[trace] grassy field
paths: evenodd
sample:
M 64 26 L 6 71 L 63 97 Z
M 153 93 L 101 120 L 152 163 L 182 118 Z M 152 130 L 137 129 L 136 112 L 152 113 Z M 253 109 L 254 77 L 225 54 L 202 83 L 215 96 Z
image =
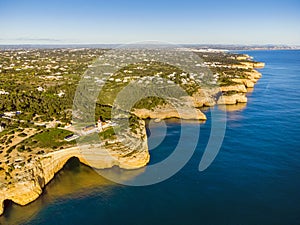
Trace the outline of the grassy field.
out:
M 49 128 L 40 133 L 37 134 L 32 137 L 25 140 L 22 144 L 26 146 L 29 146 L 33 148 L 38 148 L 36 147 L 43 148 L 49 148 L 56 149 L 64 145 L 69 144 L 75 144 L 76 142 L 77 141 L 66 142 L 64 139 L 66 136 L 72 134 L 72 132 L 66 130 L 55 128 Z

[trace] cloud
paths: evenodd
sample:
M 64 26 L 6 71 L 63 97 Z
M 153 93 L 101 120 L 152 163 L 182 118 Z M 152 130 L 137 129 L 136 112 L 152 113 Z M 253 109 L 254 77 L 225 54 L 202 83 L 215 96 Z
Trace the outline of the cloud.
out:
M 33 42 L 37 43 L 42 42 L 50 42 L 59 43 L 64 42 L 63 40 L 52 38 L 40 38 L 24 37 L 20 37 L 18 38 L 0 38 L 0 41 L 3 42 L 23 42 L 21 43 L 28 42 Z

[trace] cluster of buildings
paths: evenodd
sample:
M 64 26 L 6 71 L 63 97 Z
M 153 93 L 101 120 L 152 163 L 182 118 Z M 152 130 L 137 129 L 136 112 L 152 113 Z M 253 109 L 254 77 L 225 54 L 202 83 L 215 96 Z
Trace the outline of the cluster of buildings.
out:
M 4 113 L 0 115 L 1 117 L 10 119 L 10 118 L 20 114 L 23 112 L 21 111 L 11 111 L 7 112 L 4 112 Z
M 175 51 L 160 51 L 162 50 L 155 51 L 140 49 L 136 50 L 132 49 L 127 50 L 122 48 L 120 51 L 109 51 L 99 58 L 99 62 L 97 63 L 97 67 L 102 68 L 104 72 L 106 67 L 111 68 L 119 68 L 126 67 L 126 69 L 120 71 L 120 73 L 106 73 L 100 74 L 92 70 L 91 74 L 84 76 L 85 79 L 91 79 L 91 82 L 101 85 L 107 82 L 111 84 L 120 85 L 135 80 L 140 84 L 156 84 L 160 85 L 169 84 L 174 84 L 193 85 L 203 83 L 212 84 L 216 84 L 220 74 L 215 74 L 207 73 L 208 68 L 219 67 L 230 68 L 235 66 L 215 61 L 204 62 L 200 60 L 187 59 L 183 56 L 190 55 L 183 52 L 188 51 L 197 51 L 194 49 L 182 49 L 180 48 Z M 190 65 L 192 69 L 199 68 L 197 72 L 191 73 L 184 72 L 180 73 L 172 72 L 169 74 L 164 74 L 163 70 L 152 76 L 146 77 L 142 71 L 144 70 L 148 70 L 152 63 L 160 62 L 168 63 L 168 59 L 171 66 L 173 62 L 171 59 L 177 58 L 179 59 L 174 61 L 179 65 L 185 66 Z M 204 49 L 198 49 L 197 52 L 207 52 L 207 54 L 216 53 L 224 54 L 222 50 Z M 128 68 L 128 63 L 131 62 L 144 62 L 145 65 L 138 64 L 138 66 Z M 243 67 L 245 65 L 237 65 Z M 157 65 L 155 65 L 155 66 L 157 70 Z M 94 67 L 93 65 L 88 67 Z M 182 62 L 178 64 L 179 61 Z
M 104 50 L 96 49 L 26 49 L 8 49 L 0 52 L 0 57 L 4 59 L 4 60 L 0 66 L 0 72 L 5 71 L 23 71 L 27 72 L 33 70 L 40 75 L 49 75 L 49 73 L 55 76 L 59 76 L 65 74 L 69 74 L 73 72 L 72 65 L 78 65 L 78 55 L 82 59 L 89 58 L 87 59 L 93 58 L 100 54 Z
M 117 125 L 117 124 L 109 120 L 108 120 L 104 122 L 99 119 L 97 123 L 95 124 L 89 125 L 81 129 L 81 130 L 80 134 L 75 134 L 69 135 L 64 138 L 65 141 L 72 141 L 77 139 L 81 136 L 85 136 L 93 133 L 97 133 L 101 132 L 107 128 L 112 127 Z
M 109 127 L 116 126 L 116 123 L 113 122 L 109 120 L 104 122 L 99 119 L 97 123 L 92 125 L 87 126 L 82 129 L 81 132 L 82 135 L 86 135 L 97 132 L 101 132 L 105 129 Z

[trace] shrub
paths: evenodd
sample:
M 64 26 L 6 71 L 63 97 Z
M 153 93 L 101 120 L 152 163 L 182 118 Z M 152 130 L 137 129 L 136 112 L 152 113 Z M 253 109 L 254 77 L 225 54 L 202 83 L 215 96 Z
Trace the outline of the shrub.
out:
M 26 137 L 27 135 L 27 134 L 23 132 L 17 135 L 20 137 Z
M 10 147 L 6 152 L 8 154 L 12 152 L 14 148 L 14 146 Z
M 20 146 L 16 149 L 20 152 L 23 152 L 25 150 L 25 146 L 23 145 Z

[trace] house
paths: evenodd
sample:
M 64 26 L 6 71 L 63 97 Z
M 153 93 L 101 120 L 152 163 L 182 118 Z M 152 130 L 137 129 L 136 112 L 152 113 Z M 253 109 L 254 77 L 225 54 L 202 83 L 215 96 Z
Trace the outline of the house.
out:
M 87 135 L 93 133 L 98 132 L 98 128 L 97 126 L 93 124 L 94 125 L 90 125 L 85 127 L 81 130 L 82 135 Z
M 67 123 L 64 127 L 64 129 L 67 129 L 71 127 L 73 125 L 69 123 Z
M 62 90 L 57 94 L 59 97 L 63 97 L 65 94 Z
M 99 119 L 97 123 L 97 128 L 99 133 L 100 132 L 109 127 L 112 127 L 117 125 L 116 123 L 109 120 L 105 121 L 104 122 Z
M 39 86 L 39 87 L 36 89 L 40 92 L 44 91 L 44 88 L 43 88 Z
M 20 169 L 23 168 L 19 165 L 14 165 L 14 168 L 16 169 Z
M 10 92 L 6 92 L 6 91 L 2 89 L 1 91 L 0 89 L 0 95 L 8 95 L 9 93 Z
M 69 142 L 75 140 L 79 138 L 81 136 L 74 134 L 73 134 L 66 136 L 64 139 L 64 140 Z
M 8 117 L 14 117 L 16 114 L 17 113 L 12 111 L 10 112 L 4 112 L 4 115 Z
M 19 163 L 25 160 L 23 157 L 18 157 L 14 159 L 15 164 L 16 163 Z

